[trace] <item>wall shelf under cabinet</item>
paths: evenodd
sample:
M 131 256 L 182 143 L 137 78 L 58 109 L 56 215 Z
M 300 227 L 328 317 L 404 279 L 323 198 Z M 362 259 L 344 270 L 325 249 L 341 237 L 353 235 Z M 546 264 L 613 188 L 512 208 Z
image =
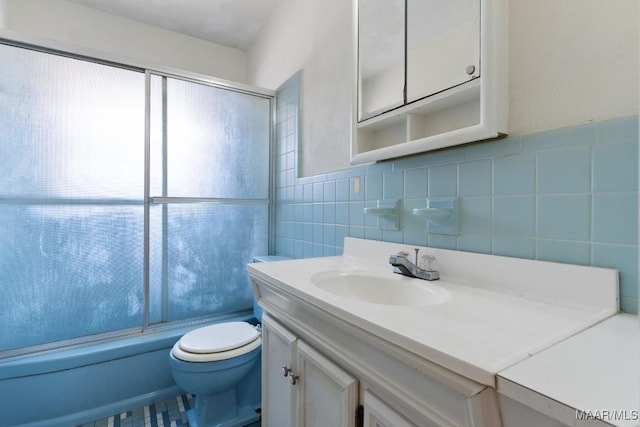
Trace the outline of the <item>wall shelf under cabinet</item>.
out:
M 353 147 L 352 163 L 364 163 L 443 147 L 449 145 L 457 130 L 480 125 L 480 83 L 478 78 L 457 87 L 358 123 L 356 127 L 357 140 Z M 419 151 L 405 152 L 412 145 Z M 441 136 L 448 135 L 446 140 Z

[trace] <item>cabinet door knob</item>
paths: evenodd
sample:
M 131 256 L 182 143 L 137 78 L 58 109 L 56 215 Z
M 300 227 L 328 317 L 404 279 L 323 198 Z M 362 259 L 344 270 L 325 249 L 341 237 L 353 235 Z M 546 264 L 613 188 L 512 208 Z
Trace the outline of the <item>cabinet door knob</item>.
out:
M 476 67 L 474 65 L 470 65 L 466 67 L 466 72 L 468 75 L 472 75 L 475 73 Z
M 290 371 L 289 374 L 288 374 L 291 385 L 296 385 L 299 378 L 298 376 L 293 374 L 294 373 Z
M 290 375 L 292 370 L 285 365 L 283 365 L 282 368 L 282 373 L 284 377 L 286 377 Z

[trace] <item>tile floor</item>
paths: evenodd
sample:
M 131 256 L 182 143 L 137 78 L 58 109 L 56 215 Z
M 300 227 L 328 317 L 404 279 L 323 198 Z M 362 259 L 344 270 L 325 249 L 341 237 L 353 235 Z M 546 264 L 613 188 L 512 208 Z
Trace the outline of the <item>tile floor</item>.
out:
M 193 407 L 195 403 L 195 396 L 190 394 L 186 394 L 162 401 L 146 406 L 107 417 L 107 418 L 84 424 L 77 427 L 188 427 L 186 411 Z M 261 423 L 258 421 L 246 427 L 260 427 Z
M 194 405 L 195 401 L 193 395 L 187 394 L 139 408 L 116 414 L 94 422 L 84 424 L 80 427 L 175 427 L 188 426 L 186 411 Z

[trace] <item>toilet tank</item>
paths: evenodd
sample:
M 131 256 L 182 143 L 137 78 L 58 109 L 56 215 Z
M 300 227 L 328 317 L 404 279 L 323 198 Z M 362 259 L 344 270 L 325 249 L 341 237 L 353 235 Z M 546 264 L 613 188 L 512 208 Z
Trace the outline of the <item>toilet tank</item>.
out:
M 291 259 L 285 256 L 269 255 L 265 255 L 263 256 L 256 256 L 253 261 L 254 263 L 267 262 L 279 261 Z M 261 307 L 257 303 L 257 301 L 254 294 L 253 303 L 253 310 L 255 318 L 260 322 L 262 321 L 262 315 L 263 311 Z

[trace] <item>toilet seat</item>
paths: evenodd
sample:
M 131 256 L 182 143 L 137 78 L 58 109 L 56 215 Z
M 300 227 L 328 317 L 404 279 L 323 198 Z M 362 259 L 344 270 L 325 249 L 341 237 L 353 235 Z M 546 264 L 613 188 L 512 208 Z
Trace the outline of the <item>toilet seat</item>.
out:
M 225 360 L 245 354 L 261 346 L 260 333 L 250 324 L 246 322 L 226 322 L 199 328 L 184 335 L 172 348 L 173 355 L 178 359 L 191 362 L 207 362 Z

